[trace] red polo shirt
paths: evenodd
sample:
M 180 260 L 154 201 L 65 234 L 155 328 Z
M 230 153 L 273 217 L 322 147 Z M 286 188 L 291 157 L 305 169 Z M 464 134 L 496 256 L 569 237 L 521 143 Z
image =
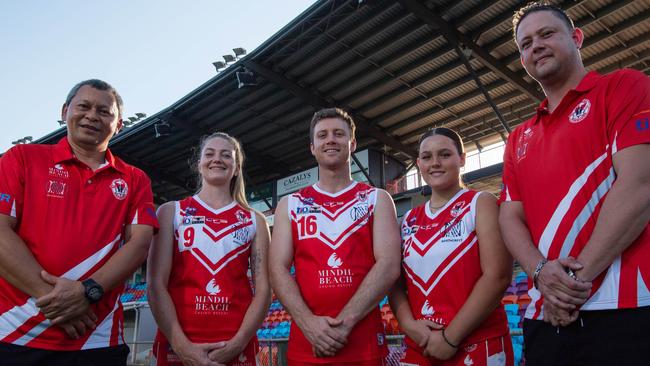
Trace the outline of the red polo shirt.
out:
M 125 225 L 142 224 L 158 227 L 154 209 L 149 179 L 141 170 L 126 164 L 107 151 L 105 165 L 94 171 L 74 156 L 67 139 L 63 137 L 57 145 L 18 145 L 9 150 L 0 160 L 0 214 L 9 215 L 17 219 L 16 231 L 41 266 L 51 274 L 75 280 L 87 278 L 104 265 L 123 243 Z M 106 292 L 103 299 L 92 307 L 99 319 L 97 328 L 77 340 L 70 339 L 61 328 L 51 325 L 37 309 L 35 300 L 0 278 L 0 342 L 52 350 L 75 350 L 113 346 L 124 343 L 122 332 L 123 315 L 119 296 L 123 290 L 122 286 Z
M 594 72 L 588 73 L 574 90 L 570 90 L 551 114 L 547 109 L 547 100 L 542 103 L 535 116 L 518 127 L 509 137 L 504 157 L 503 189 L 500 200 L 522 202 L 528 227 L 534 242 L 542 254 L 549 259 L 571 256 L 577 257 L 592 235 L 603 201 L 616 179 L 612 158 L 617 152 L 631 146 L 650 143 L 650 80 L 646 75 L 634 70 L 621 70 L 604 76 Z M 632 308 L 650 305 L 650 240 L 650 230 L 648 225 L 631 246 L 617 257 L 608 269 L 595 279 L 592 294 L 581 310 Z M 526 318 L 543 319 L 541 294 L 531 286 L 530 295 L 533 301 L 527 310 Z

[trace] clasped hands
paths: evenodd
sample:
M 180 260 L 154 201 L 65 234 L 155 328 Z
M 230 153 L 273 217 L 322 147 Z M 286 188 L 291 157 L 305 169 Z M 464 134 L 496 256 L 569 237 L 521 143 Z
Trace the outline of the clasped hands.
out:
M 54 276 L 43 270 L 40 275 L 44 281 L 53 287 L 50 292 L 36 299 L 36 305 L 46 318 L 50 320 L 51 324 L 61 327 L 71 339 L 77 339 L 82 336 L 88 331 L 96 327 L 98 319 L 85 297 L 85 293 L 83 285 L 78 281 L 71 280 L 61 277 Z
M 309 315 L 303 322 L 301 329 L 307 340 L 311 343 L 314 356 L 319 357 L 329 357 L 333 356 L 347 344 L 347 338 L 353 327 L 353 325 L 350 319 L 340 319 L 327 316 Z
M 584 267 L 572 257 L 567 257 L 548 261 L 541 270 L 538 276 L 538 288 L 544 298 L 544 321 L 551 323 L 554 326 L 566 326 L 572 323 L 578 318 L 580 306 L 586 302 L 591 292 L 592 283 L 587 281 L 583 281 L 576 277 L 572 277 L 568 274 L 568 270 L 579 271 Z
M 233 338 L 229 340 L 213 343 L 194 343 L 186 340 L 182 345 L 177 346 L 173 348 L 175 352 L 179 357 L 184 365 L 189 366 L 224 366 L 241 354 L 244 350 L 247 344 Z
M 426 357 L 432 357 L 439 360 L 447 360 L 453 357 L 457 353 L 457 348 L 451 346 L 444 338 L 442 334 L 444 327 L 443 325 L 426 319 L 421 319 L 419 320 L 414 320 L 402 326 L 409 337 L 418 344 L 419 347 L 423 349 L 423 355 Z

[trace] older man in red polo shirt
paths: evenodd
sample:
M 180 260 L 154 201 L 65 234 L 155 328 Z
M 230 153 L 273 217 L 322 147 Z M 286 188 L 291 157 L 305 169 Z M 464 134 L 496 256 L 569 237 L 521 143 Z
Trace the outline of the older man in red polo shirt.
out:
M 547 96 L 533 117 L 517 128 L 509 137 L 504 158 L 503 189 L 500 222 L 505 242 L 512 253 L 532 279 L 530 295 L 533 300 L 527 309 L 524 325 L 525 356 L 527 365 L 634 365 L 648 362 L 643 350 L 650 344 L 650 225 L 650 126 L 650 78 L 635 70 L 619 70 L 604 76 L 584 68 L 580 54 L 584 36 L 562 9 L 543 3 L 531 3 L 517 12 L 513 20 L 514 33 L 524 68 L 541 86 Z
M 4 365 L 125 365 L 128 351 L 122 335 L 123 315 L 119 296 L 123 288 L 123 282 L 145 259 L 153 232 L 158 226 L 155 216 L 149 179 L 142 171 L 121 161 L 107 149 L 109 141 L 121 128 L 122 100 L 113 87 L 101 80 L 87 80 L 76 85 L 69 94 L 62 110 L 62 119 L 66 121 L 68 135 L 55 145 L 21 145 L 13 147 L 0 160 L 0 359 Z

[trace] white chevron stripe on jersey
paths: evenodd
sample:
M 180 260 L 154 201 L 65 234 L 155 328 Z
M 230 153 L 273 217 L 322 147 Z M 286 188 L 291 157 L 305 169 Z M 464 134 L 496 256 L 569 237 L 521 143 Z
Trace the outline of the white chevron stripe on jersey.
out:
M 250 240 L 248 243 L 239 247 L 238 249 L 227 252 L 222 255 L 217 262 L 213 262 L 213 257 L 206 255 L 204 250 L 199 250 L 198 246 L 193 247 L 192 254 L 212 275 L 215 275 L 222 269 L 231 261 L 238 257 L 242 253 L 246 251 L 250 247 L 251 243 Z M 225 258 L 227 259 L 215 269 L 212 268 L 218 263 Z M 224 247 L 219 245 L 218 247 Z
M 86 349 L 106 347 L 110 347 L 110 341 L 112 329 L 114 321 L 114 315 L 119 306 L 119 296 L 115 303 L 114 307 L 111 311 L 93 331 L 88 338 L 82 347 L 82 350 Z M 121 344 L 122 342 L 121 337 L 118 337 L 118 343 Z
M 477 238 L 475 235 L 471 242 L 463 248 L 443 269 L 428 288 L 424 288 L 421 282 L 425 285 L 430 281 L 432 275 L 438 268 L 458 246 L 456 243 L 447 243 L 441 242 L 435 245 L 437 250 L 429 250 L 424 256 L 420 256 L 421 259 L 415 263 L 423 263 L 426 265 L 418 265 L 410 266 L 408 258 L 418 254 L 411 252 L 411 254 L 403 260 L 404 264 L 408 269 L 406 273 L 411 279 L 414 284 L 421 290 L 423 294 L 428 295 L 435 287 L 444 276 L 453 266 L 459 260 L 463 257 L 465 253 L 473 247 L 477 242 Z M 442 251 L 446 252 L 446 255 L 441 253 Z M 410 271 L 414 272 L 411 275 Z M 418 277 L 414 277 L 413 274 Z
M 465 206 L 455 219 L 451 221 L 448 228 L 443 227 L 423 243 L 417 238 L 417 234 L 412 236 L 412 241 L 417 248 L 420 254 L 427 251 L 430 246 L 437 241 L 446 234 L 450 227 L 452 227 L 456 225 L 464 219 L 465 214 L 467 214 L 470 209 L 470 205 L 465 205 Z M 454 248 L 450 248 L 453 250 Z
M 121 234 L 118 234 L 116 238 L 101 249 L 62 275 L 60 276 L 71 280 L 77 280 L 85 274 L 93 267 L 107 256 L 111 251 L 115 245 L 119 242 L 121 238 Z
M 39 314 L 39 311 L 35 304 L 35 299 L 32 297 L 27 300 L 27 302 L 20 306 L 15 306 L 4 313 L 0 315 L 0 331 L 7 334 L 23 325 L 27 320 Z
M 620 286 L 620 278 L 621 258 L 620 254 L 613 262 L 608 269 L 607 273 L 601 285 L 597 290 L 580 309 L 583 310 L 593 310 L 610 309 L 609 301 L 603 301 L 603 299 L 618 299 L 618 295 Z
M 220 242 L 223 238 L 227 236 L 228 231 L 233 231 L 235 228 L 240 229 L 249 228 L 247 227 L 252 226 L 252 220 L 250 223 L 244 224 L 240 222 L 235 223 L 226 227 L 225 227 L 217 232 L 209 226 L 205 224 L 202 225 L 202 229 L 208 234 L 215 243 Z
M 590 199 L 575 219 L 562 245 L 559 258 L 568 257 L 575 243 L 577 236 L 589 219 L 593 214 L 598 203 L 610 189 L 615 179 L 615 173 L 612 167 L 610 169 L 610 173 L 597 188 L 593 193 Z
M 350 212 L 350 215 L 341 215 L 334 220 L 324 215 L 316 215 L 316 218 L 318 230 L 316 237 L 322 242 L 335 250 L 349 237 L 364 226 L 374 210 L 374 205 L 370 204 L 365 214 L 364 214 L 355 220 L 352 218 L 352 214 L 351 210 L 355 208 L 350 207 L 344 212 Z
M 35 326 L 27 332 L 21 337 L 12 342 L 13 344 L 23 346 L 32 340 L 37 337 L 51 326 L 50 319 L 46 319 Z
M 137 224 L 138 222 L 138 211 L 136 210 L 134 217 L 131 223 L 133 225 Z
M 643 279 L 640 269 L 637 269 L 637 307 L 641 307 L 650 305 L 650 291 L 647 285 Z
M 333 212 L 329 211 L 324 205 L 321 205 L 321 213 L 328 218 L 333 221 L 337 219 L 339 215 L 354 205 L 358 202 L 358 199 L 354 199 L 341 206 L 339 209 Z
M 607 157 L 607 151 L 585 168 L 585 169 L 581 175 L 576 179 L 570 187 L 567 193 L 557 206 L 552 216 L 542 234 L 539 241 L 538 248 L 544 257 L 547 257 L 551 244 L 555 237 L 557 230 L 565 216 L 575 197 L 585 184 L 589 177 L 595 170 Z
M 0 330 L 5 329 L 16 329 L 21 326 L 31 318 L 38 315 L 39 310 L 35 307 L 35 298 L 29 298 L 26 303 L 19 307 L 17 306 L 0 316 Z M 73 280 L 77 280 L 86 273 L 109 253 L 113 247 L 121 239 L 121 233 L 114 240 L 98 251 L 59 277 Z M 13 343 L 17 345 L 24 345 L 34 339 L 51 326 L 50 321 L 45 319 L 27 332 Z M 20 321 L 20 323 L 13 324 L 11 328 L 8 328 L 1 322 L 7 313 L 11 313 L 7 316 L 11 319 Z

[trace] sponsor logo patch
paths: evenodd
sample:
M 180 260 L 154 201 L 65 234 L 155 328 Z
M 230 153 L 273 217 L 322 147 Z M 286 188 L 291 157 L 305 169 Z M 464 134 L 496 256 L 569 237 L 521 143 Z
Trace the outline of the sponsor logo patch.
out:
M 338 257 L 336 253 L 332 253 L 332 254 L 328 259 L 327 263 L 330 267 L 335 269 L 338 268 L 342 265 L 342 260 Z
M 641 118 L 635 121 L 636 128 L 639 132 L 646 131 L 650 129 L 650 119 L 648 118 Z
M 67 179 L 69 178 L 69 172 L 59 163 L 57 164 L 56 164 L 48 170 L 50 176 L 58 178 Z
M 320 207 L 312 206 L 301 206 L 296 208 L 296 214 L 299 215 L 304 214 L 321 213 L 321 211 Z
M 429 303 L 426 299 L 421 309 L 421 315 L 424 317 L 429 317 L 433 316 L 435 312 L 433 308 Z
M 206 219 L 204 216 L 187 216 L 182 218 L 182 225 L 186 225 L 203 224 L 205 223 Z
M 9 194 L 4 193 L 0 193 L 0 202 L 5 202 L 9 203 L 11 199 L 11 195 Z
M 217 283 L 216 285 L 216 280 L 213 278 L 207 283 L 206 288 L 206 292 L 211 295 L 215 295 L 221 292 L 220 286 Z

